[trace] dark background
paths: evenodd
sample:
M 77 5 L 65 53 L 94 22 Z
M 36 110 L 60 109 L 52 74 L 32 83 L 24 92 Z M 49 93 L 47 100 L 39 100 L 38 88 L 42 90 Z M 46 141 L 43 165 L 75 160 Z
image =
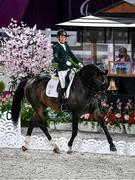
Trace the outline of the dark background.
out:
M 78 18 L 82 16 L 80 12 L 80 8 L 81 4 L 85 2 L 87 0 L 19 0 L 21 1 L 15 0 L 0 0 L 0 27 L 4 26 L 8 26 L 9 22 L 10 24 L 10 19 L 13 18 L 19 21 L 23 21 L 28 24 L 27 25 L 31 27 L 36 24 L 38 28 L 43 29 L 47 28 L 47 27 L 51 28 L 55 28 L 55 24 L 62 22 L 69 21 L 67 20 Z M 121 1 L 122 0 L 89 0 L 88 8 L 88 12 L 90 13 L 94 13 L 99 10 L 106 7 L 114 4 Z

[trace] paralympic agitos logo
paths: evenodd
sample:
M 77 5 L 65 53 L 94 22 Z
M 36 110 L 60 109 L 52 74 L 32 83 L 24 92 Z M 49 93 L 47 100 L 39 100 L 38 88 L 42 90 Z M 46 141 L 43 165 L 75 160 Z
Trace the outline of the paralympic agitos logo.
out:
M 84 1 L 80 7 L 80 11 L 81 15 L 86 16 L 90 15 L 89 9 L 90 3 L 89 4 L 90 0 L 86 0 L 85 3 Z

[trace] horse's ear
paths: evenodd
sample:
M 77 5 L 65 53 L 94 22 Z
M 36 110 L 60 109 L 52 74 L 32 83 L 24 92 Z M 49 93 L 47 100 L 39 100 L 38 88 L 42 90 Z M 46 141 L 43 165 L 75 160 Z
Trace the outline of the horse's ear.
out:
M 108 70 L 106 69 L 104 72 L 105 76 L 106 75 L 108 74 Z

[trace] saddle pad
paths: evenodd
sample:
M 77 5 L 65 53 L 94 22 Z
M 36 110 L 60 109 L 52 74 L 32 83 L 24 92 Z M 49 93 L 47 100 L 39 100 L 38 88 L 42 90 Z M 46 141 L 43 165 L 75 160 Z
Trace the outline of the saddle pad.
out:
M 58 78 L 52 77 L 49 81 L 46 88 L 46 95 L 49 97 L 53 97 L 57 98 L 58 96 L 57 88 L 59 83 L 59 79 Z M 69 76 L 70 82 L 68 86 L 65 94 L 65 98 L 68 98 L 69 96 L 71 86 L 75 75 L 75 72 L 73 71 L 72 70 Z
M 59 82 L 59 79 L 51 78 L 48 83 L 46 89 L 46 95 L 49 97 L 58 97 L 57 87 Z

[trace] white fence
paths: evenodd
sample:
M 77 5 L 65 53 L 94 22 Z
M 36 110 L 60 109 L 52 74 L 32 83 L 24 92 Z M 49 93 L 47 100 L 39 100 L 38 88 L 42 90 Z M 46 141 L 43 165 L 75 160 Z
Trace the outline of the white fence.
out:
M 10 117 L 10 114 L 8 114 L 8 120 L 7 117 L 7 113 L 3 113 L 5 114 L 0 118 L 0 148 L 21 148 L 22 144 L 23 145 L 25 137 L 22 134 L 21 136 L 21 132 L 20 119 L 18 124 L 15 128 Z M 108 142 L 105 140 L 99 140 L 91 139 L 85 140 L 87 139 L 81 139 L 77 137 L 74 142 L 73 149 L 74 150 L 80 152 L 99 153 L 106 154 L 110 154 L 113 152 L 110 152 Z M 29 149 L 35 149 L 52 150 L 53 147 L 51 146 L 46 137 L 42 132 L 42 135 L 35 135 L 30 137 L 30 140 Z M 118 151 L 114 154 L 125 155 L 135 156 L 135 142 L 131 142 L 119 141 L 118 142 L 114 142 Z M 67 144 L 69 140 L 67 137 L 63 137 L 59 138 L 56 137 L 54 140 L 57 145 L 59 146 L 62 151 L 67 151 L 68 147 Z
M 21 135 L 20 120 L 19 121 L 17 126 L 15 127 L 12 122 L 10 113 L 5 112 L 1 118 L 0 119 L 0 147 L 18 148 L 22 147 L 21 146 Z M 8 115 L 8 120 L 7 118 Z

